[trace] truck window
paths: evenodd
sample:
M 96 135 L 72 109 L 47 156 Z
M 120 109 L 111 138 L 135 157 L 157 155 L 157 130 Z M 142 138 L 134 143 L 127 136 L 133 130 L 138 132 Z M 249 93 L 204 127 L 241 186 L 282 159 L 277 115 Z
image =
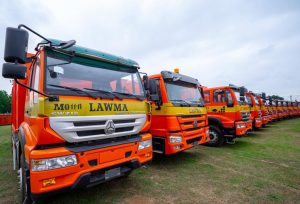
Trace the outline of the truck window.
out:
M 218 90 L 215 90 L 214 92 L 213 99 L 214 97 L 214 102 L 217 103 L 224 103 L 225 101 L 225 95 L 224 91 L 220 90 L 222 91 Z
M 169 102 L 170 100 L 174 105 L 174 103 L 178 103 L 191 104 L 198 105 L 196 104 L 204 105 L 203 99 L 197 86 L 193 84 L 187 84 L 189 83 L 182 84 L 184 83 L 169 82 L 165 81 L 165 85 L 167 92 Z
M 206 103 L 210 103 L 210 92 L 209 91 L 205 91 L 204 94 L 204 102 Z
M 137 95 L 141 95 L 141 88 L 139 84 L 138 77 L 137 75 L 128 75 L 123 77 L 119 80 L 115 80 L 110 82 L 110 86 L 113 92 L 114 91 L 128 93 Z
M 231 92 L 228 90 L 226 90 L 226 99 L 228 103 L 233 104 L 233 98 Z
M 34 67 L 32 67 L 30 78 L 30 87 L 36 90 L 40 89 L 39 88 L 40 76 L 39 78 L 40 70 L 40 64 L 39 57 L 36 62 Z M 31 100 L 33 97 L 33 103 L 37 103 L 38 101 L 38 93 L 31 91 L 29 91 L 30 96 Z

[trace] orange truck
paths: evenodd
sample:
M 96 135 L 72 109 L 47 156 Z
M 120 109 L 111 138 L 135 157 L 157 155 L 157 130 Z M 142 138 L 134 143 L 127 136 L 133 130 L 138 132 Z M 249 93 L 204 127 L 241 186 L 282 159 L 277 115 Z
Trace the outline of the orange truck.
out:
M 289 117 L 295 117 L 297 114 L 295 110 L 294 104 L 295 103 L 291 101 L 287 101 L 288 108 L 289 112 Z
M 271 104 L 272 108 L 272 121 L 274 121 L 278 120 L 277 105 L 275 100 L 273 100 L 270 96 L 270 100 L 269 103 Z
M 292 103 L 294 108 L 295 116 L 296 117 L 298 117 L 300 114 L 299 108 L 300 106 L 299 107 L 300 103 L 296 101 Z
M 198 88 L 199 84 L 197 79 L 178 73 L 180 71 L 176 68 L 174 72 L 168 71 L 163 71 L 159 74 L 156 74 L 149 76 L 149 86 L 150 96 L 154 94 L 158 94 L 158 98 L 152 100 L 152 119 L 150 131 L 153 139 L 153 151 L 156 153 L 168 155 L 183 151 L 199 144 L 202 144 L 207 142 L 209 138 L 207 115 L 206 108 L 205 109 L 202 95 Z
M 284 119 L 288 118 L 289 114 L 287 104 L 287 102 L 283 100 L 279 100 L 278 102 L 280 107 L 282 111 L 283 118 L 286 118 Z
M 262 127 L 265 127 L 269 122 L 269 114 L 268 105 L 266 101 L 267 99 L 266 100 L 266 95 L 264 92 L 260 94 L 256 94 L 256 97 L 259 103 L 261 108 L 262 122 Z
M 224 144 L 224 142 L 232 142 L 235 137 L 245 135 L 248 131 L 252 130 L 252 123 L 250 111 L 250 108 L 247 102 L 245 95 L 247 91 L 244 87 L 238 87 L 234 85 L 228 85 L 230 86 L 225 86 L 209 88 L 204 88 L 204 98 L 207 109 L 210 135 L 210 140 L 208 144 L 211 146 L 220 146 Z
M 12 148 L 14 169 L 19 171 L 21 194 L 21 203 L 29 203 L 46 196 L 79 188 L 89 187 L 115 178 L 129 175 L 131 171 L 151 161 L 152 157 L 152 138 L 150 132 L 150 105 L 147 101 L 143 83 L 138 72 L 139 66 L 135 61 L 75 45 L 75 41 L 67 41 L 49 40 L 24 25 L 21 25 L 17 28 L 7 28 L 6 35 L 4 59 L 2 77 L 14 79 L 12 93 Z M 44 39 L 36 48 L 33 54 L 27 53 L 29 31 Z M 128 92 L 124 87 L 128 81 L 132 82 L 132 92 Z
M 275 101 L 273 100 L 271 96 L 270 96 L 265 100 L 267 101 L 265 101 L 268 113 L 268 121 L 271 122 L 277 119 L 278 119 L 278 114 L 276 106 L 277 106 Z
M 251 119 L 253 124 L 252 125 L 253 128 L 255 129 L 259 129 L 262 125 L 262 113 L 260 103 L 258 99 L 254 93 L 252 92 L 246 92 L 246 96 L 248 103 L 250 107 Z
M 282 102 L 278 100 L 276 100 L 277 110 L 278 119 L 280 120 L 284 119 L 285 115 L 284 110 L 282 104 Z

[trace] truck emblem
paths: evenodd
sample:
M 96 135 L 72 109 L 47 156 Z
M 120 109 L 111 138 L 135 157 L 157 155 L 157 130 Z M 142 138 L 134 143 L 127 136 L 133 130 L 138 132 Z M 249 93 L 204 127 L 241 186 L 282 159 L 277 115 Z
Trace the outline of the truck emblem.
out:
M 113 121 L 112 120 L 108 120 L 105 125 L 105 131 L 104 129 L 106 135 L 115 133 L 115 126 Z
M 193 123 L 194 128 L 197 128 L 198 127 L 197 120 L 196 118 Z

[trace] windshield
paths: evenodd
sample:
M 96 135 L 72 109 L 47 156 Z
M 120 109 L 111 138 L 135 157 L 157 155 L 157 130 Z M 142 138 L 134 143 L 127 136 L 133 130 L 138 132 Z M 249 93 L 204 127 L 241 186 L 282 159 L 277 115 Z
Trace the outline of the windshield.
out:
M 45 72 L 45 85 L 47 93 L 66 95 L 83 95 L 94 96 L 102 98 L 112 98 L 116 97 L 120 99 L 125 98 L 136 98 L 140 97 L 145 98 L 142 82 L 137 70 L 121 66 L 113 65 L 104 62 L 78 57 L 68 57 L 65 55 L 55 53 L 51 51 L 47 53 Z
M 254 105 L 252 101 L 252 100 L 251 96 L 246 95 L 248 96 L 245 97 L 246 99 L 247 104 L 252 105 Z
M 173 82 L 165 82 L 166 87 L 167 91 L 168 99 L 173 103 L 177 103 L 181 105 L 185 105 L 189 106 L 194 105 L 199 106 L 204 106 L 204 102 L 199 90 L 196 86 L 185 84 L 177 84 Z
M 255 102 L 257 106 L 261 106 L 260 105 L 258 98 L 254 96 Z
M 237 90 L 233 90 L 236 97 L 237 102 L 238 100 L 239 105 L 249 104 L 248 99 L 247 101 L 247 97 L 243 97 L 245 98 L 245 102 L 241 101 L 240 100 L 240 92 Z M 251 104 L 251 99 L 250 102 Z

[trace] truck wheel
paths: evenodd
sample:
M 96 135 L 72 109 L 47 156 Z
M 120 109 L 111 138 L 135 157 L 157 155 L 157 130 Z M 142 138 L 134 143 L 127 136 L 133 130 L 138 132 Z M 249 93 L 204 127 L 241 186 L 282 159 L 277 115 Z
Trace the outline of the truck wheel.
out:
M 213 146 L 215 147 L 222 146 L 224 143 L 224 138 L 223 134 L 219 128 L 215 126 L 209 126 L 209 133 L 210 141 L 208 143 L 209 146 Z
M 21 165 L 19 170 L 19 174 L 20 192 L 20 203 L 25 204 L 29 204 L 33 203 L 33 202 L 30 195 L 30 183 L 28 178 L 27 180 L 26 171 L 27 171 L 25 167 L 25 159 L 22 153 L 21 158 Z

